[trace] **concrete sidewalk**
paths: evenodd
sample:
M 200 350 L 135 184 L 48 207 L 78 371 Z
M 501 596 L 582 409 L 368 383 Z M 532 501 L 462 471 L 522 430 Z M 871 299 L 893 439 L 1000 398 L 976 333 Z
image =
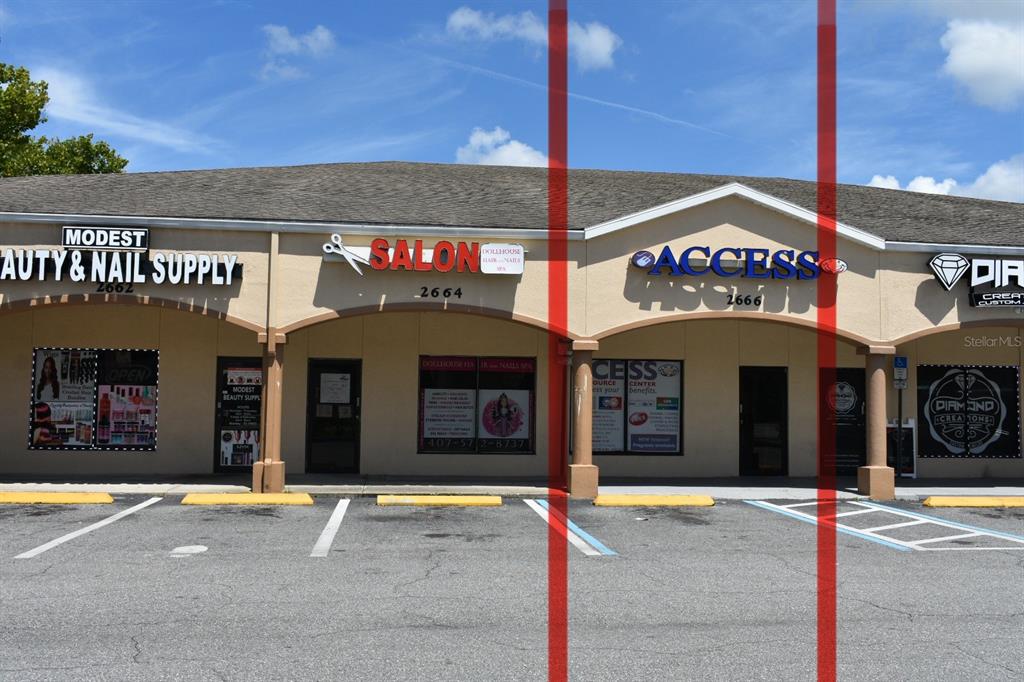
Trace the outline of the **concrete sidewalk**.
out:
M 448 481 L 440 479 L 376 480 L 358 477 L 333 477 L 301 474 L 289 476 L 288 491 L 324 495 L 349 496 L 435 494 L 442 495 L 497 495 L 514 498 L 544 498 L 550 491 L 542 480 L 503 481 Z M 815 479 L 758 479 L 737 477 L 732 479 L 693 479 L 656 482 L 613 479 L 599 489 L 600 494 L 689 495 L 709 495 L 718 500 L 772 499 L 793 500 L 814 500 L 819 496 Z M 104 492 L 113 495 L 145 494 L 156 495 L 184 495 L 190 493 L 236 493 L 249 491 L 245 476 L 197 476 L 151 481 L 130 480 L 0 481 L 0 492 Z M 974 479 L 944 480 L 934 479 L 925 481 L 900 480 L 896 488 L 897 499 L 913 501 L 933 496 L 1024 496 L 1024 481 L 1015 479 Z M 839 499 L 859 499 L 854 480 L 840 480 L 836 493 Z

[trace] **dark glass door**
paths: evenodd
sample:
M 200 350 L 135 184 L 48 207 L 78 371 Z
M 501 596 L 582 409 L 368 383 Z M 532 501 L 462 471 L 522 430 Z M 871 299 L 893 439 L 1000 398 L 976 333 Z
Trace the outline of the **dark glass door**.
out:
M 360 415 L 361 397 L 361 360 L 310 359 L 309 364 L 308 381 L 306 458 L 306 471 L 313 473 L 358 473 L 359 466 Z
M 866 464 L 866 420 L 865 397 L 865 371 L 859 368 L 837 368 L 833 377 L 827 370 L 821 370 L 823 380 L 832 380 L 832 385 L 827 387 L 825 416 L 829 424 L 834 427 L 836 451 L 835 473 L 839 476 L 856 476 L 857 468 Z
M 771 475 L 788 475 L 788 378 L 787 367 L 740 367 L 740 475 L 746 476 Z

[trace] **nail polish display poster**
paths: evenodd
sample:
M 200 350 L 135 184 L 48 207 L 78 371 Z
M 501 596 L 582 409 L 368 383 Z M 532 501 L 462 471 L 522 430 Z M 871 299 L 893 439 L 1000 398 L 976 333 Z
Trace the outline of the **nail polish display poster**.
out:
M 97 416 L 95 437 L 96 449 L 109 450 L 154 450 L 156 442 L 158 350 L 100 350 L 97 377 Z
M 228 367 L 223 369 L 219 403 L 219 457 L 221 466 L 250 466 L 259 457 L 259 432 L 261 408 L 262 372 L 261 367 Z
M 34 449 L 87 449 L 91 447 L 95 420 L 96 352 L 88 349 L 37 348 L 34 352 L 33 378 L 30 414 L 30 447 Z

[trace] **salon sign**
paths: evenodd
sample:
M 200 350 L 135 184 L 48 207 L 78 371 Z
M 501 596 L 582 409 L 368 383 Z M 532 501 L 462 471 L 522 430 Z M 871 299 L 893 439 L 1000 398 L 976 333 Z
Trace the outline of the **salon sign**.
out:
M 521 244 L 439 241 L 429 247 L 421 240 L 396 239 L 393 243 L 384 238 L 373 239 L 369 246 L 350 246 L 345 244 L 341 235 L 332 233 L 329 241 L 322 246 L 324 260 L 344 260 L 360 275 L 364 275 L 361 266 L 367 266 L 374 270 L 401 270 L 419 272 L 448 272 L 508 275 L 520 275 L 524 272 L 525 250 Z
M 145 228 L 125 228 L 66 226 L 62 229 L 61 248 L 43 249 L 5 249 L 0 257 L 0 281 L 64 281 L 127 285 L 141 284 L 149 282 L 156 284 L 229 286 L 242 275 L 237 254 L 220 254 L 149 251 L 149 230 Z

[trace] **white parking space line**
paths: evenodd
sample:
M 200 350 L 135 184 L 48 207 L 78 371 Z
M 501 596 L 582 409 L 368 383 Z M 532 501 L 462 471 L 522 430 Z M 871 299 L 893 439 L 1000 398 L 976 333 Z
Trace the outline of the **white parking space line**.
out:
M 341 499 L 337 504 L 313 548 L 309 556 L 312 557 L 326 557 L 330 550 L 335 536 L 342 522 L 350 501 L 349 499 Z
M 980 537 L 981 533 L 968 533 L 949 536 L 938 537 L 912 541 L 908 541 L 908 544 L 915 545 L 919 545 L 949 541 L 972 537 Z
M 527 499 L 523 501 L 544 520 L 561 534 L 565 534 L 570 543 L 586 555 L 589 556 L 601 556 L 602 552 L 585 542 L 579 535 L 568 528 L 564 522 L 556 517 L 556 515 L 549 513 L 549 509 L 542 505 L 536 500 Z
M 32 558 L 64 543 L 97 529 L 111 524 L 146 507 L 161 501 L 163 497 L 153 497 L 146 501 L 117 513 L 100 521 L 62 536 L 33 549 L 18 555 L 14 559 L 27 559 Z
M 820 519 L 816 516 L 792 508 L 798 506 L 809 506 L 810 502 L 796 505 L 776 505 L 767 501 L 746 500 L 749 504 L 813 524 L 823 523 L 834 528 L 839 532 L 871 541 L 904 551 L 948 551 L 981 550 L 995 551 L 1016 550 L 1024 551 L 1024 537 L 1000 531 L 989 530 L 872 502 L 844 501 L 837 503 L 858 506 L 860 510 L 844 512 Z M 838 518 L 869 513 L 874 513 L 905 518 L 910 520 L 867 528 L 858 528 L 842 524 Z M 912 526 L 933 527 L 937 532 L 948 533 L 949 529 L 969 532 L 959 534 L 909 540 L 903 540 L 879 532 Z M 928 545 L 975 537 L 1001 540 L 1017 544 L 1013 546 L 933 547 Z
M 912 521 L 890 524 L 876 527 L 861 529 L 865 532 L 871 533 L 886 530 L 908 527 L 923 524 L 928 522 L 920 519 Z
M 836 514 L 833 518 L 845 517 L 863 514 L 867 513 L 871 513 L 876 510 L 868 509 L 860 509 L 862 510 L 857 510 L 846 512 Z

